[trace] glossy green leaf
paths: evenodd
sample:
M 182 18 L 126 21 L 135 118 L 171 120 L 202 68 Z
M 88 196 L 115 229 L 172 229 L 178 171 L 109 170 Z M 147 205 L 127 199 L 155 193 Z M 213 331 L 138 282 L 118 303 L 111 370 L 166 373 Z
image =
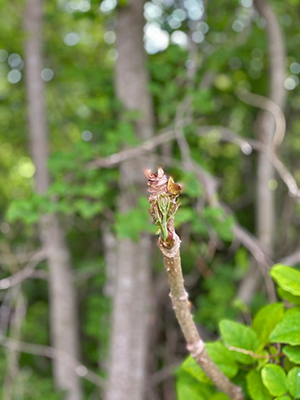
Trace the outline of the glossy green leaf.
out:
M 292 400 L 290 396 L 286 395 L 278 397 L 276 397 L 275 400 Z
M 275 396 L 279 396 L 284 395 L 287 391 L 287 381 L 285 372 L 282 367 L 279 366 L 274 364 L 268 364 L 262 369 L 261 374 L 262 379 L 263 383 L 269 391 L 271 395 Z
M 300 308 L 294 308 L 287 311 L 281 321 L 275 328 L 270 335 L 270 339 L 272 342 L 287 343 L 291 345 L 300 345 Z
M 281 298 L 285 299 L 291 303 L 293 304 L 300 305 L 300 296 L 297 296 L 293 295 L 280 287 L 277 290 L 278 294 Z
M 230 378 L 234 377 L 238 372 L 238 366 L 231 351 L 230 351 L 220 342 L 215 342 L 213 343 L 206 343 L 206 349 L 208 354 L 212 360 L 225 375 Z M 194 378 L 203 383 L 208 383 L 212 384 L 211 380 L 207 377 L 200 366 L 195 361 L 192 356 L 188 356 L 182 365 L 183 369 L 191 374 Z
M 176 400 L 210 400 L 213 392 L 213 388 L 201 383 L 193 378 L 193 377 L 181 369 L 177 374 L 176 383 L 176 393 L 177 395 Z
M 259 372 L 255 370 L 251 370 L 246 377 L 247 389 L 248 392 L 252 400 L 270 400 L 273 398 L 272 397 L 267 389 L 264 385 L 262 381 L 260 372 Z
M 288 345 L 284 347 L 282 351 L 287 356 L 290 361 L 296 364 L 300 364 L 300 346 L 288 346 Z
M 225 343 L 230 346 L 248 350 L 253 351 L 256 349 L 258 342 L 257 334 L 252 328 L 242 324 L 228 320 L 222 320 L 219 325 L 221 334 Z M 237 351 L 232 351 L 234 358 L 238 361 L 243 364 L 251 364 L 257 360 L 251 356 Z
M 222 393 L 215 393 L 217 394 L 212 395 L 211 400 L 230 400 L 230 399 L 226 394 Z
M 288 389 L 291 395 L 296 399 L 300 399 L 300 367 L 294 367 L 289 371 L 287 379 L 288 385 Z
M 230 378 L 234 377 L 238 372 L 238 366 L 231 351 L 226 348 L 221 342 L 216 342 L 212 343 L 206 343 L 206 349 L 210 357 L 213 361 L 226 376 Z
M 256 332 L 259 338 L 260 344 L 262 347 L 269 343 L 269 338 L 270 334 L 274 329 L 277 324 L 282 320 L 284 313 L 284 307 L 282 303 L 273 303 L 275 304 L 270 304 L 262 308 L 256 315 L 253 321 L 252 326 Z
M 295 268 L 287 267 L 281 264 L 276 264 L 271 270 L 271 275 L 272 277 L 281 288 L 295 296 L 300 296 L 300 271 L 296 270 Z
M 188 356 L 185 360 L 182 365 L 182 369 L 187 372 L 192 376 L 199 382 L 212 385 L 212 381 L 208 378 L 202 369 L 197 363 L 192 356 Z

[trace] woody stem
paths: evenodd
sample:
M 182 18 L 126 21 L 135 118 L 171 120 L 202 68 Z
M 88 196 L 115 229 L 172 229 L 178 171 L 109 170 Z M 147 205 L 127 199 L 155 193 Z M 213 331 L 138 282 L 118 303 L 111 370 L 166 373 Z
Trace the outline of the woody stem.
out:
M 206 374 L 214 383 L 219 390 L 225 393 L 233 400 L 243 400 L 244 398 L 241 388 L 235 385 L 220 371 L 207 354 L 204 341 L 201 339 L 190 311 L 187 292 L 185 291 L 181 265 L 180 251 L 178 250 L 174 256 L 167 256 L 166 251 L 163 251 L 164 264 L 167 272 L 170 289 L 170 295 L 175 313 L 177 319 L 187 343 L 187 349 Z

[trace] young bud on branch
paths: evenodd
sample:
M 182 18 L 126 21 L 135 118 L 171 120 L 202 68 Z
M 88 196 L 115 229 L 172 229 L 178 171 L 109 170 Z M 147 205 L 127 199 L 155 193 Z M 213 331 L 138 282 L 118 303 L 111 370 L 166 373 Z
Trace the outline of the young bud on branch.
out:
M 173 178 L 167 176 L 162 168 L 158 168 L 158 172 L 152 173 L 151 170 L 146 170 L 145 174 L 148 180 L 149 192 L 150 193 L 149 198 L 150 207 L 149 212 L 152 217 L 154 222 L 157 227 L 157 233 L 159 236 L 159 246 L 170 250 L 178 242 L 174 228 L 174 217 L 178 209 L 179 205 L 177 200 L 182 188 L 179 184 L 174 182 Z

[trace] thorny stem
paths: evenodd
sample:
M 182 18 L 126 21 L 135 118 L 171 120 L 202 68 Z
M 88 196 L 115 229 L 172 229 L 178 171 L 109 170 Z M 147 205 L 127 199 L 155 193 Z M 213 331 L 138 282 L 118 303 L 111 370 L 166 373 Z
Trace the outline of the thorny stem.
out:
M 235 385 L 220 371 L 207 354 L 204 341 L 200 337 L 192 316 L 189 305 L 187 292 L 185 291 L 181 265 L 180 252 L 180 240 L 177 235 L 174 228 L 174 216 L 179 206 L 178 197 L 182 189 L 182 187 L 166 176 L 162 168 L 159 168 L 157 173 L 152 173 L 151 170 L 146 170 L 145 174 L 148 179 L 150 208 L 149 211 L 158 229 L 157 233 L 159 234 L 158 245 L 163 254 L 164 264 L 168 275 L 168 279 L 170 287 L 170 295 L 176 316 L 187 343 L 187 349 L 206 374 L 214 383 L 219 390 L 225 393 L 233 400 L 243 400 L 244 398 L 241 387 Z

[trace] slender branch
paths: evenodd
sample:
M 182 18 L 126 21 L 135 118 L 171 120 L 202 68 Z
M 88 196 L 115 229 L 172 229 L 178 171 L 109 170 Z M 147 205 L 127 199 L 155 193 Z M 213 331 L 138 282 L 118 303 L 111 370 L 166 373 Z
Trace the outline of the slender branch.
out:
M 113 154 L 107 157 L 97 159 L 87 164 L 87 168 L 93 169 L 96 168 L 110 168 L 130 159 L 140 157 L 144 152 L 149 152 L 161 145 L 169 142 L 174 139 L 175 134 L 175 130 L 168 130 L 158 135 L 151 139 L 144 141 L 141 145 L 131 148 L 129 148 Z
M 20 283 L 29 277 L 34 273 L 34 271 L 38 264 L 46 258 L 46 253 L 42 250 L 40 250 L 40 251 L 34 254 L 31 259 L 28 263 L 23 269 L 19 271 L 7 278 L 4 278 L 0 280 L 0 290 L 4 290 L 14 286 Z
M 105 385 L 105 380 L 95 373 L 93 371 L 89 370 L 77 360 L 67 353 L 59 350 L 52 347 L 34 344 L 11 339 L 5 337 L 1 335 L 0 338 L 0 345 L 1 345 L 7 348 L 17 350 L 21 352 L 45 357 L 58 360 L 66 365 L 76 373 L 76 375 L 89 381 L 98 387 L 103 389 Z
M 273 149 L 269 149 L 257 140 L 242 138 L 231 130 L 222 126 L 203 126 L 193 133 L 198 136 L 204 136 L 215 133 L 219 134 L 221 140 L 227 141 L 235 144 L 239 146 L 244 154 L 249 155 L 253 149 L 265 154 L 269 158 L 280 177 L 286 185 L 292 197 L 295 197 L 299 202 L 300 196 L 300 190 L 297 185 L 296 181 L 290 172 L 284 164 L 279 158 Z M 87 167 L 92 169 L 96 168 L 112 168 L 127 160 L 138 157 L 145 153 L 149 152 L 161 145 L 169 142 L 175 139 L 178 140 L 178 132 L 174 128 L 163 132 L 152 139 L 145 141 L 141 145 L 118 152 L 106 157 L 97 159 L 87 164 Z M 276 105 L 267 98 L 253 94 L 249 92 L 247 94 L 260 97 L 261 102 L 255 104 L 257 107 L 264 106 L 263 109 L 268 109 L 274 116 L 278 127 L 278 119 L 282 119 L 282 114 L 279 115 L 279 109 L 275 110 Z M 274 135 L 274 147 L 278 146 L 283 138 L 284 134 L 283 127 L 285 122 L 281 121 L 277 130 L 276 138 Z M 246 95 L 244 91 L 242 96 L 239 92 L 239 98 L 246 102 Z M 181 139 L 181 151 L 183 144 Z
M 237 347 L 236 346 L 226 345 L 226 346 L 230 351 L 234 351 L 248 355 L 249 355 L 254 358 L 261 359 L 275 359 L 275 358 L 283 355 L 284 353 L 279 352 L 275 354 L 262 355 L 254 353 L 253 351 Z
M 175 313 L 177 319 L 187 343 L 187 348 L 191 355 L 200 366 L 208 377 L 212 380 L 218 389 L 225 393 L 233 400 L 243 400 L 244 398 L 241 388 L 233 384 L 218 368 L 209 357 L 205 348 L 205 344 L 198 332 L 191 313 L 188 299 L 188 295 L 184 287 L 184 282 L 182 272 L 180 254 L 180 240 L 177 235 L 174 228 L 174 217 L 178 207 L 177 199 L 181 190 L 181 186 L 175 183 L 172 178 L 167 178 L 161 167 L 156 174 L 148 170 L 144 172 L 148 178 L 150 210 L 150 214 L 158 228 L 159 235 L 158 245 L 163 254 L 164 264 L 167 272 L 170 289 L 170 295 Z

